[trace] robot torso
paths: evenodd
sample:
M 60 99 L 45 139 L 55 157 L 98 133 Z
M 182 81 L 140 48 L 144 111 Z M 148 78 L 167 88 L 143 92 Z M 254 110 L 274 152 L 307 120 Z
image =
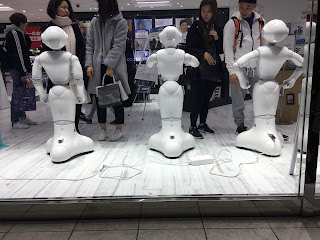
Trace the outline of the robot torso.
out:
M 287 47 L 269 46 L 263 46 L 256 49 L 258 50 L 260 54 L 259 59 L 257 63 L 257 68 L 259 76 L 262 79 L 268 80 L 269 79 L 274 79 L 277 75 L 281 69 L 284 63 L 288 60 L 290 52 L 290 51 Z
M 161 75 L 165 81 L 169 80 L 173 81 L 177 81 L 178 80 L 180 75 L 182 75 L 183 71 L 183 65 L 185 56 L 185 52 L 183 50 L 179 49 L 172 48 L 169 48 L 160 50 L 156 53 L 158 67 Z
M 68 52 L 58 51 L 48 51 L 43 53 L 39 56 L 41 65 L 42 65 L 51 81 L 56 85 L 67 85 L 69 82 L 71 70 L 71 60 L 72 54 Z

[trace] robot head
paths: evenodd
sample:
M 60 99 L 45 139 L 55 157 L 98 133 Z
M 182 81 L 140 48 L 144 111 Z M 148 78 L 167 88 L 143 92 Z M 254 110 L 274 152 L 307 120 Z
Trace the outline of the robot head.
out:
M 68 40 L 68 36 L 60 27 L 54 26 L 52 26 L 48 28 L 42 33 L 41 38 L 44 44 L 48 46 L 50 48 L 54 50 L 59 50 L 63 48 L 66 44 Z
M 264 27 L 262 31 L 262 35 L 265 40 L 269 43 L 276 43 L 280 42 L 285 39 L 288 35 L 289 34 L 289 30 L 285 23 L 283 21 L 276 19 L 268 22 Z
M 316 34 L 316 23 L 314 22 L 306 22 L 306 30 L 305 43 L 314 42 L 315 42 Z M 310 30 L 312 24 L 311 35 L 311 42 L 310 39 Z
M 177 28 L 172 26 L 167 26 L 159 35 L 160 41 L 165 47 L 166 48 L 175 48 L 180 43 L 182 38 L 182 34 L 179 32 Z

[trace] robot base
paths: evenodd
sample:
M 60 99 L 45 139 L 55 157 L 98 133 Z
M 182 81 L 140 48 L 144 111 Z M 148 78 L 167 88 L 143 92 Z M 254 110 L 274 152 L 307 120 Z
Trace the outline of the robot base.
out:
M 62 125 L 54 124 L 54 136 L 46 142 L 46 147 L 47 151 L 50 155 L 52 162 L 57 163 L 64 162 L 77 155 L 83 153 L 90 152 L 94 150 L 94 145 L 93 140 L 85 136 L 80 135 L 75 129 L 74 123 Z
M 260 118 L 254 118 L 254 126 L 249 130 L 238 135 L 236 139 L 236 147 L 243 148 L 256 151 L 264 154 L 270 156 L 278 156 L 281 154 L 283 143 L 283 139 L 282 135 L 276 131 L 275 124 L 275 118 L 264 119 Z
M 149 148 L 158 151 L 162 153 L 167 157 L 172 158 L 176 158 L 180 156 L 185 151 L 191 149 L 195 147 L 195 142 L 194 137 L 190 134 L 183 131 L 181 127 L 181 120 L 173 121 L 169 121 L 162 120 L 162 128 L 160 132 L 152 136 L 149 140 Z

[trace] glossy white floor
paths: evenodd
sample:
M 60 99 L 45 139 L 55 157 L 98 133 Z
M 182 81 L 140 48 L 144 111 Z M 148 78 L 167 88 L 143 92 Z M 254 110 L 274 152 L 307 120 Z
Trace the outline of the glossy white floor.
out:
M 204 134 L 204 140 L 196 140 L 196 148 L 185 153 L 179 159 L 167 159 L 161 153 L 149 150 L 147 145 L 149 137 L 160 130 L 160 115 L 156 95 L 151 95 L 155 100 L 147 104 L 145 118 L 142 122 L 143 103 L 135 104 L 130 117 L 126 116 L 130 109 L 125 109 L 126 117 L 123 132 L 125 137 L 118 142 L 97 142 L 98 129 L 97 118 L 93 119 L 93 125 L 81 124 L 80 129 L 81 133 L 92 138 L 95 142 L 95 152 L 76 157 L 65 163 L 59 164 L 53 164 L 45 149 L 45 142 L 53 135 L 53 125 L 49 107 L 38 102 L 36 111 L 26 113 L 30 118 L 40 123 L 25 130 L 12 129 L 10 121 L 10 109 L 0 110 L 0 126 L 3 143 L 10 146 L 0 150 L 0 198 L 4 199 L 13 198 L 47 198 L 70 197 L 115 196 L 164 196 L 234 194 L 296 194 L 298 190 L 298 170 L 294 176 L 289 175 L 290 160 L 293 148 L 293 140 L 295 125 L 283 126 L 277 126 L 283 133 L 290 136 L 289 141 L 285 142 L 281 157 L 269 158 L 250 151 L 235 148 L 235 127 L 232 116 L 231 105 L 210 109 L 207 124 L 216 131 L 216 135 Z M 188 156 L 207 155 L 217 156 L 215 164 L 192 166 L 188 164 Z M 253 121 L 252 108 L 252 101 L 246 101 L 246 125 L 251 126 Z M 189 124 L 189 113 L 183 113 L 183 128 L 187 131 Z M 108 125 L 108 138 L 112 135 L 115 126 Z M 114 119 L 112 112 L 108 111 L 108 123 Z M 102 164 L 109 167 L 100 173 Z

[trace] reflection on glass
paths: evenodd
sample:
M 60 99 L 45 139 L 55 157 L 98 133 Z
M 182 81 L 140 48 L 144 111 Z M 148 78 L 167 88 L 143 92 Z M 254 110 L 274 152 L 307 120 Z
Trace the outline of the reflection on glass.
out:
M 168 26 L 172 26 L 173 24 L 173 18 L 165 18 L 163 19 L 155 19 L 155 25 L 156 29 L 157 27 Z

